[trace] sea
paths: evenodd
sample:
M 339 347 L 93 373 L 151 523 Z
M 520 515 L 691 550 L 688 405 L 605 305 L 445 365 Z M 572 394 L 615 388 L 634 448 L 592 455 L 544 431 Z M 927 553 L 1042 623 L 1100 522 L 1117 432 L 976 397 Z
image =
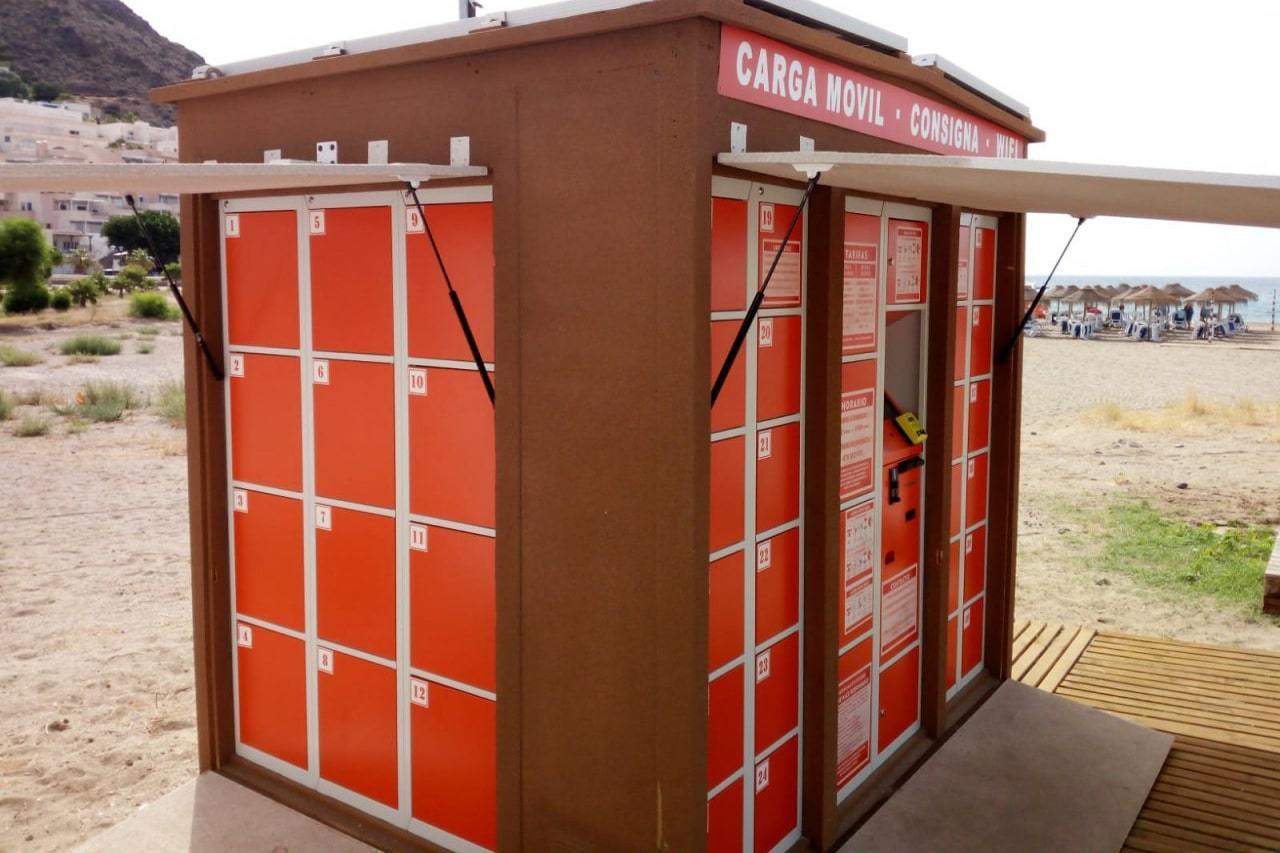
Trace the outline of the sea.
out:
M 1150 284 L 1158 286 L 1176 282 L 1195 292 L 1208 287 L 1230 284 L 1237 284 L 1258 294 L 1259 300 L 1239 306 L 1239 311 L 1246 321 L 1256 328 L 1261 324 L 1270 325 L 1274 317 L 1276 328 L 1280 330 L 1280 277 L 1252 277 L 1158 276 L 1136 275 L 1113 276 L 1103 275 L 1072 275 L 1060 273 L 1054 277 L 1051 288 L 1059 284 L 1085 286 L 1129 284 Z M 1037 276 L 1027 275 L 1026 284 L 1038 289 L 1046 277 L 1042 274 Z

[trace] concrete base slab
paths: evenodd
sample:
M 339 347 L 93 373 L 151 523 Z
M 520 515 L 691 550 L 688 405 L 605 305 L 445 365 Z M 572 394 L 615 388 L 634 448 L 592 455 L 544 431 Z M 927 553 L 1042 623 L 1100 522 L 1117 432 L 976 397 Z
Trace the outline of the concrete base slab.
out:
M 93 838 L 78 848 L 79 853 L 119 853 L 144 850 L 150 853 L 225 853 L 229 851 L 248 853 L 287 853 L 292 850 L 325 853 L 366 853 L 375 849 L 217 774 L 205 773 L 141 809 L 132 817 Z
M 998 851 L 1071 850 L 1080 853 L 1113 853 L 1120 850 L 1169 752 L 1173 737 L 1017 682 L 1008 681 L 906 782 L 841 849 L 841 853 L 908 852 L 994 853 Z

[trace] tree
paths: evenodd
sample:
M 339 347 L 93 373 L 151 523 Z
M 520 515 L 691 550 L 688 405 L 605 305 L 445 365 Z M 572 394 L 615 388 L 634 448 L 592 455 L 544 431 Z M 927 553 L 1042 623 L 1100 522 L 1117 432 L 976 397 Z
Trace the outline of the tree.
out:
M 19 75 L 8 69 L 0 69 L 0 97 L 9 97 L 21 99 L 28 99 L 31 93 L 29 87 Z
M 99 265 L 97 261 L 89 251 L 83 248 L 77 248 L 69 257 L 69 261 L 75 274 L 80 275 L 87 275 L 99 270 Z
M 31 85 L 31 91 L 32 99 L 39 101 L 54 101 L 63 93 L 61 87 L 56 84 L 40 80 L 36 80 Z
M 149 285 L 145 270 L 141 267 L 134 264 L 127 264 L 116 274 L 113 285 L 122 298 L 126 292 L 143 289 Z
M 40 224 L 28 219 L 14 218 L 0 222 L 0 282 L 6 285 L 4 308 L 9 313 L 37 311 L 47 307 L 50 295 L 44 284 L 55 261 L 55 251 L 46 239 Z
M 161 265 L 179 260 L 180 252 L 180 226 L 177 219 L 167 211 L 147 210 L 139 213 L 155 243 L 157 257 L 154 261 Z M 126 252 L 138 249 L 150 252 L 146 238 L 139 229 L 137 220 L 131 215 L 122 215 L 109 218 L 103 226 L 101 233 L 113 247 Z

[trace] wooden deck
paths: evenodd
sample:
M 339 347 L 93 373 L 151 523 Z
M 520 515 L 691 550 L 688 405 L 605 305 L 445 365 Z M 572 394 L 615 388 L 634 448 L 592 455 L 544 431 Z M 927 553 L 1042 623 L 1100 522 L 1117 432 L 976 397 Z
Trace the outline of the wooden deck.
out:
M 1013 676 L 1026 683 L 1175 735 L 1175 744 L 1126 842 L 1125 851 L 1248 850 L 1280 850 L 1280 654 L 1144 638 L 1021 620 L 1015 626 Z

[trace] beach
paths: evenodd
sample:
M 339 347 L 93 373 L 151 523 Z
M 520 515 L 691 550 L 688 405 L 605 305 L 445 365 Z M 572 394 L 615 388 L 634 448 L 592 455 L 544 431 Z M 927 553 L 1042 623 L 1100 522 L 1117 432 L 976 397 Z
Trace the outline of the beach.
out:
M 0 497 L 0 686 L 7 711 L 0 719 L 0 851 L 61 851 L 122 819 L 196 773 L 185 445 L 185 432 L 147 408 L 72 433 L 68 420 L 51 414 L 50 434 L 33 438 L 14 437 L 11 422 L 0 424 L 0 451 L 6 474 Z M 1257 648 L 1280 649 L 1278 623 L 1213 603 L 1157 593 L 1124 576 L 1090 567 L 1089 541 L 1102 535 L 1093 522 L 1111 504 L 1145 500 L 1172 517 L 1218 525 L 1280 523 L 1280 426 L 1157 416 L 1139 432 L 1114 419 L 1128 412 L 1161 412 L 1194 392 L 1202 401 L 1225 406 L 1247 397 L 1266 414 L 1280 402 L 1280 336 L 1252 333 L 1229 341 L 1155 344 L 1113 340 L 1079 341 L 1053 336 L 1026 340 L 1017 617 Z M 51 351 L 73 331 L 18 324 L 0 327 L 0 342 L 45 354 L 42 365 L 0 369 L 0 387 L 13 394 L 66 397 L 91 378 L 124 379 L 149 395 L 182 372 L 177 323 L 165 323 L 150 354 L 138 353 L 142 324 L 116 318 L 103 325 L 74 329 L 124 338 L 122 354 L 76 365 Z M 43 405 L 19 407 L 18 414 L 49 410 Z

